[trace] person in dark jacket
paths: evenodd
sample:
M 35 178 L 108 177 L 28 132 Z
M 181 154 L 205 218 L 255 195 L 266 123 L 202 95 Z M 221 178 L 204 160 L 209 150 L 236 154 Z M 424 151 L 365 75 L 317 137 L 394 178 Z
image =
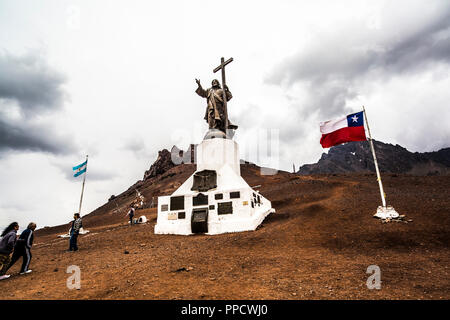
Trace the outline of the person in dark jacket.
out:
M 70 232 L 69 249 L 68 251 L 76 251 L 78 250 L 77 241 L 78 236 L 81 228 L 82 228 L 82 220 L 79 213 L 75 213 L 74 215 L 74 219 L 71 226 Z
M 0 271 L 0 280 L 6 279 L 10 277 L 10 275 L 6 275 L 6 272 L 8 269 L 11 258 L 10 256 L 13 250 L 17 240 L 17 230 L 19 229 L 19 225 L 17 222 L 13 222 L 5 229 L 1 235 L 2 239 L 0 241 L 0 264 L 2 268 Z
M 32 272 L 32 270 L 28 269 L 32 256 L 30 251 L 33 243 L 34 235 L 34 231 L 36 228 L 36 223 L 31 222 L 26 229 L 22 232 L 20 236 L 17 240 L 11 260 L 8 267 L 7 266 L 6 272 L 10 268 L 16 263 L 18 259 L 22 257 L 23 259 L 22 265 L 20 271 L 20 275 L 26 274 Z
M 133 224 L 133 218 L 135 213 L 135 209 L 133 205 L 132 206 L 131 204 L 130 209 L 127 214 L 129 216 L 130 222 L 130 226 L 134 225 Z

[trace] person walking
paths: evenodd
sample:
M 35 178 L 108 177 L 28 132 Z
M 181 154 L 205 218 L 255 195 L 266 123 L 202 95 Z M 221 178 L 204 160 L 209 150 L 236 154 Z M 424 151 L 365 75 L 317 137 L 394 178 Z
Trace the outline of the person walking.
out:
M 17 222 L 13 222 L 3 231 L 1 235 L 2 239 L 0 241 L 0 264 L 2 267 L 0 271 L 0 280 L 6 279 L 10 277 L 10 275 L 6 275 L 6 271 L 8 270 L 11 259 L 11 254 L 13 250 L 17 240 L 17 232 L 19 228 L 19 224 Z
M 20 272 L 21 275 L 31 273 L 33 270 L 28 269 L 32 256 L 30 251 L 33 243 L 34 235 L 34 230 L 36 229 L 36 225 L 33 221 L 27 225 L 29 226 L 21 234 L 17 240 L 11 260 L 8 267 L 6 271 L 14 265 L 21 257 L 23 258 L 21 267 Z
M 127 214 L 129 216 L 130 222 L 130 226 L 133 225 L 133 218 L 135 213 L 135 209 L 132 204 L 130 207 L 130 209 Z
M 78 250 L 77 241 L 78 236 L 81 228 L 82 228 L 82 220 L 79 213 L 75 213 L 74 216 L 74 220 L 72 221 L 72 225 L 70 230 L 69 249 L 68 251 L 76 251 Z

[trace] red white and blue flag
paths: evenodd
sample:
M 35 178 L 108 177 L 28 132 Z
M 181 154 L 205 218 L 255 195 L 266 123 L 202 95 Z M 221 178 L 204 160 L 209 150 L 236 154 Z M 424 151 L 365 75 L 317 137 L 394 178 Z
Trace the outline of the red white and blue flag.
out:
M 323 122 L 320 123 L 320 130 L 322 135 L 320 142 L 323 148 L 327 148 L 343 143 L 353 141 L 363 141 L 367 140 L 366 138 L 364 126 L 364 118 L 363 111 L 355 113 L 336 119 Z

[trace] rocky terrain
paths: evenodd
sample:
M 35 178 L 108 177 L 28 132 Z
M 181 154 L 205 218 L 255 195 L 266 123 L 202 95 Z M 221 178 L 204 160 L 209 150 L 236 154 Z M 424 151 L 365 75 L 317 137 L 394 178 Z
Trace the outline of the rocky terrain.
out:
M 171 157 L 171 153 L 166 149 L 164 149 L 160 151 L 159 150 L 157 159 L 145 173 L 144 176 L 144 180 L 155 177 L 161 174 L 174 167 L 176 165 L 172 162 Z
M 379 141 L 373 140 L 380 171 L 388 173 L 400 173 L 416 175 L 445 175 L 450 174 L 450 148 L 445 148 L 435 152 L 419 153 L 417 152 L 413 153 L 398 145 L 387 144 Z M 360 141 L 343 144 L 330 148 L 328 154 L 324 152 L 317 163 L 304 165 L 300 167 L 298 173 L 304 175 L 327 173 L 349 173 L 358 172 L 362 173 L 375 172 L 373 157 L 370 148 L 370 144 L 366 141 Z
M 260 167 L 250 164 L 241 164 L 243 178 L 252 186 L 261 185 L 260 192 L 271 201 L 277 213 L 269 215 L 257 231 L 210 236 L 206 235 L 183 236 L 167 235 L 155 235 L 153 231 L 156 221 L 155 200 L 157 196 L 170 194 L 195 171 L 195 165 L 189 164 L 171 166 L 166 164 L 167 152 L 162 152 L 155 165 L 146 176 L 121 194 L 113 197 L 102 206 L 83 218 L 83 226 L 91 232 L 79 237 L 79 252 L 66 252 L 69 240 L 56 237 L 68 230 L 69 224 L 36 231 L 31 268 L 33 272 L 27 275 L 18 275 L 19 262 L 10 270 L 11 278 L 0 282 L 0 299 L 444 299 L 450 299 L 450 251 L 450 199 L 446 191 L 450 189 L 450 176 L 415 176 L 400 174 L 384 174 L 383 179 L 388 202 L 400 213 L 406 215 L 406 221 L 385 223 L 372 217 L 380 203 L 378 187 L 374 173 L 300 175 L 280 171 L 273 175 L 262 175 Z M 137 216 L 144 215 L 150 220 L 146 224 L 129 226 L 125 214 L 129 205 L 136 197 L 136 186 L 146 200 L 146 205 L 137 211 Z M 367 268 L 371 265 L 380 266 L 382 286 L 380 290 L 366 288 Z M 81 290 L 68 289 L 66 283 L 68 276 L 66 269 L 72 265 L 79 266 L 81 271 Z

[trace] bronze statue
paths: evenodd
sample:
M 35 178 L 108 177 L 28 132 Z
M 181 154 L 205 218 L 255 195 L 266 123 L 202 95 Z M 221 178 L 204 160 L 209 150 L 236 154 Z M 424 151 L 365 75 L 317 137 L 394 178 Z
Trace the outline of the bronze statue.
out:
M 226 134 L 227 129 L 237 129 L 238 127 L 230 122 L 228 118 L 227 103 L 232 97 L 232 95 L 227 86 L 225 81 L 225 66 L 233 61 L 233 57 L 225 61 L 223 57 L 221 59 L 221 64 L 212 71 L 215 73 L 221 69 L 222 77 L 223 89 L 222 89 L 218 80 L 214 79 L 212 82 L 212 87 L 206 90 L 201 87 L 200 80 L 195 79 L 198 86 L 196 93 L 202 97 L 207 98 L 207 106 L 204 119 L 206 120 L 209 125 L 209 129 L 216 129 L 220 130 Z
M 207 98 L 207 106 L 204 118 L 209 125 L 209 129 L 218 129 L 225 132 L 226 115 L 224 106 L 223 97 L 223 90 L 220 85 L 219 81 L 215 78 L 212 82 L 212 87 L 208 89 L 203 89 L 200 83 L 200 80 L 196 79 L 198 86 L 196 90 L 197 94 L 202 97 Z M 225 84 L 224 88 L 227 102 L 233 97 L 227 86 Z M 233 125 L 228 120 L 228 129 L 237 129 L 237 126 Z

